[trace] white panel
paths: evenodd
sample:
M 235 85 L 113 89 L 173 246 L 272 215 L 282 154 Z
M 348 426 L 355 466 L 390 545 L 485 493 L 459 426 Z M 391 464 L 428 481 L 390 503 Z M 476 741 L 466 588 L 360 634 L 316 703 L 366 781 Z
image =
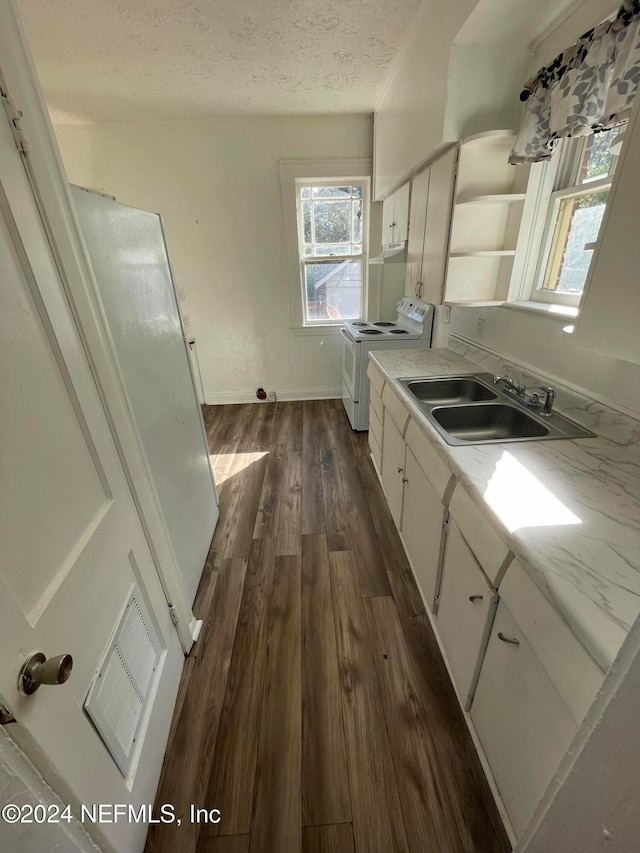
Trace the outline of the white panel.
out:
M 509 549 L 489 522 L 486 516 L 478 509 L 475 501 L 464 488 L 458 486 L 455 490 L 450 506 L 451 514 L 482 568 L 493 585 L 497 587 L 501 579 L 501 572 L 510 553 Z
M 160 221 L 158 215 L 134 209 L 98 195 L 74 188 L 73 194 L 105 313 L 116 356 L 165 520 L 181 571 L 188 603 L 193 602 L 209 547 L 217 515 L 216 502 L 207 448 L 180 319 L 179 306 L 174 289 Z
M 557 693 L 504 603 L 500 601 L 486 655 L 483 662 L 471 712 L 471 716 L 515 831 L 519 836 L 527 823 L 577 729 L 577 724 Z M 510 640 L 518 640 L 518 645 L 500 640 L 498 633 Z
M 139 730 L 145 715 L 146 704 L 152 692 L 153 682 L 157 674 L 160 655 L 160 643 L 152 622 L 142 601 L 138 588 L 134 587 L 87 697 L 85 708 L 121 771 L 126 777 L 131 767 L 136 751 L 136 744 L 140 746 Z
M 19 600 L 22 609 L 33 624 L 73 566 L 78 554 L 94 532 L 109 506 L 110 497 L 103 473 L 81 413 L 69 391 L 71 384 L 56 343 L 48 333 L 49 323 L 43 308 L 35 301 L 15 250 L 3 227 L 0 237 L 0 383 L 2 394 L 0 413 L 0 466 L 2 485 L 0 492 L 0 539 L 7 572 L 5 579 Z M 30 571 L 9 571 L 16 566 L 28 566 Z M 62 482 L 68 484 L 62 501 L 60 491 Z
M 497 603 L 497 595 L 487 580 L 469 548 L 452 519 L 449 524 L 437 617 L 437 622 L 441 640 L 444 647 L 460 700 L 467 707 L 471 700 L 480 663 L 485 650 Z

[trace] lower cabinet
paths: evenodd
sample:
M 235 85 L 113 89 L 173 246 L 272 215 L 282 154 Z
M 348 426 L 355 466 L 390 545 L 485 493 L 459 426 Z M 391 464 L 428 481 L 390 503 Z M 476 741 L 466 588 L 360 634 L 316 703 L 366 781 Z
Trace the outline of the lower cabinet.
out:
M 521 834 L 552 777 L 578 726 L 502 599 L 498 607 L 470 713 L 516 835 Z
M 381 446 L 381 479 L 385 495 L 428 608 L 462 705 L 468 712 L 517 837 L 521 835 L 602 683 L 604 674 L 535 582 L 530 572 L 514 556 L 474 498 L 452 475 L 446 460 L 404 406 L 400 396 L 388 382 L 381 396 L 382 419 L 376 415 L 372 451 Z
M 400 529 L 401 523 L 404 485 L 405 447 L 404 437 L 400 432 L 395 423 L 385 412 L 384 423 L 382 453 L 382 464 L 381 477 L 384 492 L 396 526 Z
M 441 558 L 441 548 L 446 509 L 412 452 L 407 445 L 405 457 L 404 510 L 402 519 L 401 536 L 426 603 L 433 610 L 439 578 L 439 569 Z
M 469 546 L 463 537 L 452 516 L 449 520 L 440 592 L 437 603 L 437 624 L 441 642 L 444 648 L 459 698 L 463 706 L 468 709 L 471 703 L 482 660 L 491 629 L 499 596 L 488 580 Z

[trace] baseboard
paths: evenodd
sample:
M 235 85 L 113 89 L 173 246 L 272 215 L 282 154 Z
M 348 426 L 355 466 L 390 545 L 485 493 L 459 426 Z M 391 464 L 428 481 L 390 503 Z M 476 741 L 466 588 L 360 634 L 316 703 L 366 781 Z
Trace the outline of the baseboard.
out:
M 342 387 L 320 387 L 318 388 L 296 389 L 276 391 L 276 400 L 281 401 L 313 400 L 326 399 L 342 398 Z M 259 403 L 255 395 L 255 391 L 249 392 L 238 391 L 234 392 L 211 392 L 205 391 L 205 404 L 210 405 L 250 403 Z

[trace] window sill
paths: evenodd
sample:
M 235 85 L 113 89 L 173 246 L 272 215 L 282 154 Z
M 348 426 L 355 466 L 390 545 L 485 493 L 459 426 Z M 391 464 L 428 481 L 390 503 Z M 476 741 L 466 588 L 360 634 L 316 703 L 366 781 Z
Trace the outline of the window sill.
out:
M 297 336 L 321 335 L 325 336 L 329 335 L 336 336 L 340 334 L 340 330 L 344 324 L 338 324 L 316 325 L 310 326 L 290 326 L 289 328 L 292 335 Z
M 522 311 L 535 314 L 564 322 L 568 319 L 573 319 L 577 318 L 579 311 L 578 307 L 558 304 L 532 301 L 511 301 L 503 303 L 503 307 L 512 310 Z

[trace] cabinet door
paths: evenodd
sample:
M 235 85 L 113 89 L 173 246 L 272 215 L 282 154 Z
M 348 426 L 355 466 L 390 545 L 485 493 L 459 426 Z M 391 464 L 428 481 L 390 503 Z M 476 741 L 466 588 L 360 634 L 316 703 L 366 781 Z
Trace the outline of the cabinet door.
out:
M 393 242 L 394 215 L 395 207 L 395 195 L 391 195 L 383 201 L 382 214 L 382 227 L 381 242 L 383 246 Z
M 382 483 L 386 498 L 396 525 L 399 530 L 401 525 L 404 471 L 405 449 L 404 438 L 385 409 L 383 425 L 382 470 Z
M 458 153 L 456 148 L 445 155 L 432 164 L 426 212 L 425 234 L 423 247 L 421 280 L 422 284 L 421 298 L 429 303 L 440 304 L 443 296 L 452 213 L 454 181 Z
M 521 834 L 558 766 L 578 727 L 504 603 L 500 601 L 480 674 L 472 708 L 470 713 L 515 832 Z
M 497 596 L 455 523 L 454 519 L 450 516 L 437 612 L 438 631 L 443 644 L 461 702 L 468 708 L 472 698 L 482 657 L 485 650 L 497 603 Z
M 400 242 L 408 240 L 409 210 L 410 184 L 408 182 L 394 193 L 394 217 L 393 242 Z
M 430 169 L 427 168 L 414 177 L 411 184 L 411 198 L 407 252 L 407 260 L 405 290 L 405 294 L 410 297 L 420 296 L 419 288 L 421 281 L 422 262 L 425 234 L 425 227 L 430 176 Z
M 406 458 L 404 505 L 401 535 L 409 558 L 426 603 L 433 610 L 437 590 L 445 510 L 444 506 L 417 462 L 412 452 L 407 447 Z

